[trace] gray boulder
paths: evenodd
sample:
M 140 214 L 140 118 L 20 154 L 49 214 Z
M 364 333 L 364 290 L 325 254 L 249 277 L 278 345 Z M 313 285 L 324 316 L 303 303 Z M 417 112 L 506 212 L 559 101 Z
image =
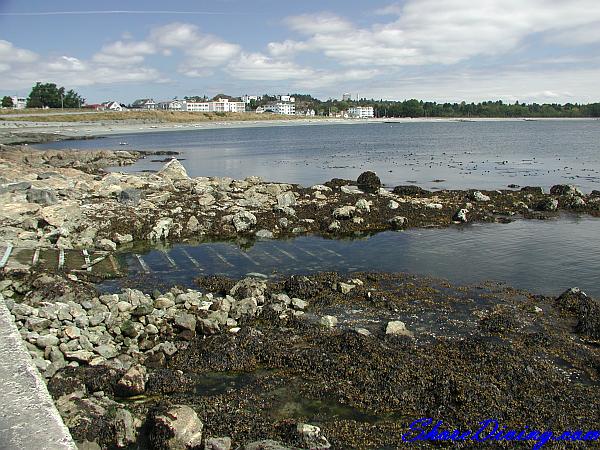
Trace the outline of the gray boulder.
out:
M 139 190 L 132 188 L 126 188 L 119 192 L 117 199 L 119 203 L 130 206 L 136 206 L 140 203 L 141 197 L 141 193 Z
M 192 331 L 195 331 L 196 327 L 196 318 L 192 314 L 184 313 L 178 313 L 175 317 L 175 323 L 178 327 Z
M 55 193 L 52 190 L 31 188 L 27 190 L 26 198 L 29 203 L 35 203 L 43 205 L 52 205 L 57 203 L 58 199 Z
M 194 410 L 187 406 L 183 405 L 178 405 L 171 408 L 163 414 L 155 416 L 152 430 L 150 434 L 150 440 L 154 448 L 159 448 L 167 450 L 182 450 L 201 449 L 202 439 L 203 424 Z

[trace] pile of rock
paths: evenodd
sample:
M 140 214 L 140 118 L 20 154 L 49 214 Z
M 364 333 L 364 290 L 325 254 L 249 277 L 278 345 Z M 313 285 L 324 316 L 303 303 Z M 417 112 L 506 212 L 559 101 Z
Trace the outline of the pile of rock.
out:
M 9 300 L 7 305 L 14 316 L 18 327 L 38 369 L 47 379 L 66 366 L 75 367 L 84 364 L 129 370 L 137 361 L 160 366 L 198 333 L 207 336 L 222 332 L 237 333 L 244 321 L 260 315 L 266 307 L 281 319 L 302 315 L 308 303 L 281 293 L 266 295 L 266 281 L 249 277 L 240 281 L 233 286 L 228 295 L 221 297 L 191 289 L 185 290 L 174 288 L 164 293 L 156 292 L 151 296 L 138 290 L 126 289 L 119 294 L 64 296 L 55 299 L 43 298 L 38 295 L 26 295 L 24 301 L 19 303 Z M 36 280 L 37 285 L 57 283 L 56 278 L 44 276 Z M 8 291 L 13 285 L 6 285 L 3 290 Z

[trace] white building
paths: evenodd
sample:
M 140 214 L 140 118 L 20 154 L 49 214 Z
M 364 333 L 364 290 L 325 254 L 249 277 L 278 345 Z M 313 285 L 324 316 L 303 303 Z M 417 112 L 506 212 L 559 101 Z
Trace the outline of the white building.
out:
M 309 116 L 311 117 L 316 115 L 316 113 L 314 109 L 308 109 L 304 111 L 296 111 L 296 113 L 295 114 L 299 116 Z
M 108 102 L 104 102 L 101 106 L 103 110 L 114 111 L 122 111 L 125 109 L 118 102 L 114 101 L 109 101 Z
M 153 99 L 139 99 L 135 101 L 134 101 L 132 105 L 131 106 L 132 109 L 144 109 L 153 110 L 157 108 L 157 105 Z
M 356 107 L 352 107 L 348 109 L 348 113 L 349 117 L 354 118 L 373 118 L 374 116 L 374 111 L 373 107 L 369 106 L 358 106 Z
M 164 101 L 157 103 L 158 109 L 168 110 L 181 111 L 185 102 L 184 101 L 176 100 L 171 100 L 169 101 Z
M 27 98 L 23 97 L 15 96 L 11 96 L 12 101 L 14 110 L 15 109 L 22 109 L 26 108 Z
M 349 93 L 344 93 L 342 96 L 342 101 L 351 101 L 352 99 L 352 95 Z
M 290 102 L 272 102 L 264 106 L 264 111 L 269 111 L 276 114 L 287 115 L 295 115 L 295 104 Z
M 278 100 L 282 102 L 289 102 L 294 103 L 296 98 L 289 95 L 278 95 L 276 96 L 277 100 Z
M 245 112 L 246 104 L 243 102 L 233 102 L 226 99 L 219 98 L 217 101 L 205 102 L 182 102 L 182 110 L 193 112 L 228 112 L 241 113 Z
M 255 96 L 249 95 L 245 95 L 242 97 L 242 101 L 246 104 L 249 104 L 252 100 L 257 101 L 261 100 L 262 98 L 262 96 Z

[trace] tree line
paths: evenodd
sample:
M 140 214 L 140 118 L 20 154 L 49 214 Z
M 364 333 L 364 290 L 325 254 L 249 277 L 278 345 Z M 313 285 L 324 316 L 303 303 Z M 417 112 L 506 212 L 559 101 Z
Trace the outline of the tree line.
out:
M 38 82 L 33 86 L 27 99 L 26 108 L 80 108 L 85 103 L 85 99 L 72 89 L 67 91 L 64 87 L 60 87 L 53 83 L 44 83 Z M 8 96 L 3 96 L 2 103 L 2 107 L 14 107 L 12 98 Z
M 575 103 L 557 104 L 519 103 L 505 103 L 501 100 L 472 103 L 463 102 L 457 103 L 441 103 L 425 101 L 414 99 L 399 101 L 377 100 L 364 98 L 357 101 L 343 101 L 332 99 L 322 101 L 305 94 L 293 94 L 296 98 L 296 109 L 303 108 L 312 108 L 320 115 L 332 115 L 344 111 L 353 106 L 373 106 L 376 117 L 477 117 L 524 118 L 563 117 L 567 118 L 588 117 L 600 117 L 600 103 L 581 104 Z

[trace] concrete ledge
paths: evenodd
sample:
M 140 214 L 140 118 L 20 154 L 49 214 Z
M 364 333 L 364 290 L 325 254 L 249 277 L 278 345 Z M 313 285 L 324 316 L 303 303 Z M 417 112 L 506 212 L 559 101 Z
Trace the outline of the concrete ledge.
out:
M 50 450 L 77 449 L 68 429 L 64 424 L 47 389 L 45 382 L 35 366 L 21 338 L 12 315 L 7 308 L 3 297 L 0 294 L 0 450 L 9 450 Z

